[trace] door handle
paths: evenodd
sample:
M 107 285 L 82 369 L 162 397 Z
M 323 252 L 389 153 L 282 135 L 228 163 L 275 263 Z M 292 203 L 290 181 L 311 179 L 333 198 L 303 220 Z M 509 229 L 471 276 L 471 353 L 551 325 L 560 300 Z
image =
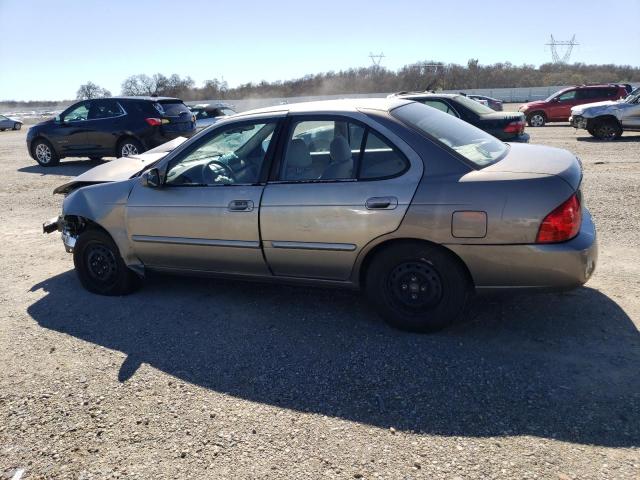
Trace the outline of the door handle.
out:
M 367 209 L 395 209 L 398 204 L 398 199 L 395 197 L 371 197 L 366 201 L 365 205 Z
M 228 205 L 228 209 L 231 211 L 252 211 L 254 206 L 253 201 L 249 200 L 232 200 Z

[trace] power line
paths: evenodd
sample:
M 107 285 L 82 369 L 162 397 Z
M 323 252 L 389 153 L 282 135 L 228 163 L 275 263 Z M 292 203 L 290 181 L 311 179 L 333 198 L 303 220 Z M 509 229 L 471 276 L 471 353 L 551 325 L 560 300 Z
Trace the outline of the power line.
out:
M 563 64 L 568 63 L 574 46 L 579 45 L 575 40 L 575 33 L 569 41 L 564 41 L 556 40 L 551 34 L 549 43 L 545 44 L 551 47 L 552 58 L 553 62 L 559 64 Z M 558 47 L 565 47 L 565 50 L 561 57 L 558 51 Z

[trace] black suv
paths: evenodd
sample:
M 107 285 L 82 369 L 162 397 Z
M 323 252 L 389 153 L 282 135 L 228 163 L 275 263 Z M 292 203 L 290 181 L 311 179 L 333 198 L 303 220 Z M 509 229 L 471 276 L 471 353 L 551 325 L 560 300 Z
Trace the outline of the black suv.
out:
M 42 166 L 52 166 L 58 164 L 60 159 L 66 157 L 88 157 L 95 160 L 104 157 L 124 157 L 141 153 L 180 136 L 189 137 L 195 133 L 195 118 L 186 105 L 180 99 L 165 97 L 117 97 L 82 101 L 72 105 L 55 118 L 38 124 L 30 128 L 27 135 L 27 144 L 30 155 Z
M 496 111 L 462 94 L 454 94 L 423 92 L 401 92 L 389 95 L 419 102 L 442 111 L 463 120 L 492 135 L 503 141 L 514 142 L 528 142 L 530 137 L 524 132 L 526 123 L 524 114 L 518 112 Z

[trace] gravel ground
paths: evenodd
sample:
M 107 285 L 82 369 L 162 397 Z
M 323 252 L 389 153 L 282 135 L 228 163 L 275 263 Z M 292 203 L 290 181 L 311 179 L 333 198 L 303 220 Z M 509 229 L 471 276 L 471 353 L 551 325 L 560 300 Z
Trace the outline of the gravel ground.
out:
M 580 155 L 585 167 L 584 196 L 599 228 L 600 260 L 595 276 L 585 287 L 565 294 L 509 295 L 476 299 L 466 322 L 442 333 L 428 336 L 402 333 L 384 326 L 357 293 L 221 281 L 152 276 L 141 291 L 122 299 L 90 295 L 79 286 L 58 235 L 43 236 L 40 222 L 59 213 L 62 198 L 50 194 L 53 188 L 97 163 L 88 161 L 65 161 L 56 169 L 41 169 L 26 155 L 25 132 L 0 132 L 0 162 L 5 173 L 0 187 L 3 251 L 1 255 L 0 307 L 0 478 L 44 478 L 124 478 L 157 479 L 194 478 L 428 478 L 465 479 L 469 478 L 540 479 L 640 478 L 640 134 L 626 134 L 617 143 L 598 143 L 563 125 L 528 130 L 532 141 L 566 148 Z

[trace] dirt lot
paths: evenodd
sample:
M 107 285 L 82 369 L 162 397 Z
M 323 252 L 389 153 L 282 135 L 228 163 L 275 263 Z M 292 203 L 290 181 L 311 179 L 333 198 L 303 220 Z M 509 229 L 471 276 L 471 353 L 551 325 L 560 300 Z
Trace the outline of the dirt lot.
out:
M 444 333 L 428 336 L 407 334 L 385 327 L 357 293 L 154 276 L 139 293 L 123 298 L 97 297 L 81 289 L 58 235 L 43 236 L 40 222 L 58 214 L 62 199 L 51 194 L 53 188 L 96 164 L 88 161 L 65 161 L 56 169 L 41 169 L 26 155 L 25 132 L 0 132 L 2 240 L 0 302 L 0 478 L 11 478 L 24 468 L 23 478 L 129 478 L 152 479 L 199 478 L 470 478 L 539 479 L 640 478 L 640 135 L 628 135 L 613 143 L 598 143 L 564 125 L 529 130 L 533 142 L 568 148 L 581 156 L 585 168 L 584 195 L 599 228 L 600 259 L 596 274 L 585 287 L 565 294 L 515 295 L 477 299 L 466 322 Z

